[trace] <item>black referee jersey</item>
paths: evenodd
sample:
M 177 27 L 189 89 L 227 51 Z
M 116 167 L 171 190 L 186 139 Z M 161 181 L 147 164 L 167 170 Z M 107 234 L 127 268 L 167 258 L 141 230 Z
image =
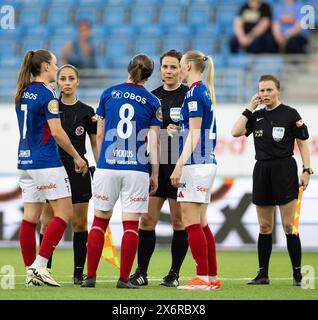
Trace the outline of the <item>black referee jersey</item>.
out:
M 175 90 L 166 90 L 161 86 L 151 92 L 159 99 L 161 103 L 162 115 L 163 120 L 162 123 L 162 129 L 166 129 L 169 124 L 173 124 L 178 125 L 179 121 L 181 108 L 187 91 L 188 91 L 188 87 L 182 84 Z M 166 130 L 161 130 L 160 136 L 161 146 L 161 157 L 160 164 L 168 164 L 175 163 L 179 156 L 179 151 L 178 147 L 179 139 L 177 135 L 172 138 L 167 134 Z M 173 151 L 173 156 L 171 159 L 171 154 Z
M 256 160 L 267 160 L 285 158 L 292 156 L 293 154 L 295 139 L 305 140 L 309 138 L 307 127 L 303 122 L 298 112 L 293 108 L 283 104 L 281 104 L 273 110 L 266 110 L 266 108 L 261 109 L 254 112 L 247 122 L 246 127 L 247 133 L 244 135 L 249 136 L 253 131 L 256 156 L 255 157 Z
M 86 148 L 85 144 L 86 138 L 86 134 L 96 134 L 97 130 L 97 119 L 93 108 L 85 104 L 78 100 L 74 105 L 65 105 L 60 98 L 59 103 L 59 110 L 61 121 L 62 126 L 65 131 L 70 139 L 72 144 L 82 158 L 86 153 Z M 65 151 L 59 147 L 59 152 L 62 160 L 67 160 L 72 159 L 70 155 Z

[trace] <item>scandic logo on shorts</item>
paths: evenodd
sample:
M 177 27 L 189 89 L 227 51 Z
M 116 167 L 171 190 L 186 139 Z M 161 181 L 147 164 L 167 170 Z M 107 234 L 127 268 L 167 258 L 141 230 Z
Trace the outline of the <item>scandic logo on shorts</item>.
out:
M 147 201 L 147 197 L 130 197 L 130 202 L 145 202 Z
M 196 189 L 196 190 L 200 192 L 205 192 L 203 193 L 208 192 L 208 188 L 205 188 L 201 186 L 197 186 Z
M 98 199 L 96 200 L 108 201 L 109 200 L 109 196 L 108 198 L 107 196 L 94 193 L 94 198 Z
M 56 184 L 51 183 L 48 185 L 37 186 L 37 190 L 43 190 L 52 189 L 56 189 Z

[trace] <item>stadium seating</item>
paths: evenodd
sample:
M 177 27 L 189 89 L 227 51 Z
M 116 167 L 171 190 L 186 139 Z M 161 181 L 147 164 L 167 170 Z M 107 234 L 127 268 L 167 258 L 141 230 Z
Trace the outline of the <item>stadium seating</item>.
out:
M 233 55 L 229 52 L 229 40 L 233 32 L 233 20 L 238 11 L 239 6 L 245 1 L 219 0 L 179 0 L 174 2 L 167 0 L 0 0 L 0 6 L 11 5 L 16 9 L 16 28 L 12 30 L 4 30 L 0 28 L 0 67 L 12 68 L 11 74 L 15 77 L 22 58 L 26 50 L 42 47 L 52 50 L 59 59 L 60 51 L 67 41 L 75 40 L 78 21 L 84 19 L 92 22 L 92 38 L 91 42 L 96 51 L 96 63 L 98 68 L 126 68 L 128 62 L 132 55 L 142 52 L 150 54 L 157 63 L 161 52 L 174 48 L 184 52 L 190 49 L 197 49 L 212 56 L 216 67 L 221 71 L 216 75 L 220 77 L 217 85 L 224 101 L 232 99 L 241 99 L 240 93 L 235 89 L 242 77 L 241 72 L 249 72 L 253 69 L 257 75 L 262 71 L 281 72 L 284 68 L 284 59 L 280 56 L 260 56 L 255 58 L 245 54 Z M 8 93 L 4 94 L 4 89 L 8 92 L 14 92 L 14 86 L 9 90 L 10 81 L 6 82 L 4 73 L 0 73 L 0 101 L 5 100 L 4 96 L 8 97 Z M 316 23 L 318 26 L 318 0 L 313 0 L 309 3 L 316 7 Z M 279 0 L 266 0 L 271 4 L 275 4 Z
M 127 22 L 127 9 L 126 7 L 118 6 L 109 6 L 104 9 L 104 12 L 102 20 L 105 25 L 112 26 L 119 26 Z
M 136 6 L 131 9 L 131 24 L 134 26 L 145 26 L 153 23 L 154 21 L 154 11 L 155 11 L 154 7 L 142 5 L 143 6 Z

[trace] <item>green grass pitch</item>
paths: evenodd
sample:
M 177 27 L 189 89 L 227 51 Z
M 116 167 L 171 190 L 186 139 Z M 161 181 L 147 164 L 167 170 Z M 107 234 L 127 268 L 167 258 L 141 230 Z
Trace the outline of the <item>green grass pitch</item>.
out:
M 156 250 L 151 261 L 149 269 L 149 285 L 138 290 L 116 289 L 115 287 L 119 272 L 115 267 L 102 259 L 99 266 L 96 288 L 81 288 L 72 284 L 73 253 L 71 249 L 57 249 L 53 258 L 53 272 L 55 279 L 61 283 L 61 288 L 43 287 L 25 287 L 24 283 L 25 277 L 25 271 L 22 264 L 22 259 L 19 249 L 7 248 L 0 248 L 0 271 L 4 265 L 13 265 L 15 272 L 15 282 L 14 289 L 5 290 L 0 287 L 0 299 L 19 300 L 24 299 L 39 300 L 43 299 L 56 300 L 88 300 L 92 299 L 97 300 L 103 299 L 108 300 L 217 300 L 250 299 L 254 300 L 285 299 L 318 300 L 318 254 L 314 252 L 304 252 L 303 257 L 303 265 L 310 265 L 315 269 L 314 289 L 305 289 L 292 286 L 292 275 L 288 252 L 273 252 L 270 265 L 270 276 L 271 284 L 267 286 L 246 286 L 246 281 L 255 276 L 257 269 L 257 253 L 241 251 L 218 251 L 218 262 L 219 276 L 222 281 L 222 289 L 217 291 L 183 291 L 159 286 L 160 281 L 167 272 L 170 266 L 170 250 Z M 195 265 L 189 251 L 181 271 L 181 284 L 195 275 Z M 0 272 L 0 285 L 3 276 Z

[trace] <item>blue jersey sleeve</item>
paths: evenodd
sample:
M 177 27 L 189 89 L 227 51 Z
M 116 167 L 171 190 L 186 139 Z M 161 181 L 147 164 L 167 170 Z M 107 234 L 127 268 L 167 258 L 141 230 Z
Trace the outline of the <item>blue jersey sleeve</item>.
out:
M 98 107 L 97 108 L 96 113 L 97 115 L 102 117 L 105 118 L 105 111 L 106 95 L 107 91 L 105 90 L 101 96 Z
M 55 118 L 60 118 L 59 113 L 59 104 L 58 100 L 57 95 L 53 90 L 48 89 L 44 95 L 43 106 L 45 114 L 46 120 L 49 120 Z
M 162 115 L 161 104 L 158 98 L 155 98 L 153 103 L 155 110 L 152 118 L 150 124 L 150 126 L 161 126 L 162 124 Z
M 197 90 L 194 90 L 193 95 L 186 99 L 186 107 L 188 108 L 189 114 L 189 118 L 193 118 L 198 117 L 202 118 L 204 113 L 204 106 L 203 102 L 201 98 L 201 91 Z

